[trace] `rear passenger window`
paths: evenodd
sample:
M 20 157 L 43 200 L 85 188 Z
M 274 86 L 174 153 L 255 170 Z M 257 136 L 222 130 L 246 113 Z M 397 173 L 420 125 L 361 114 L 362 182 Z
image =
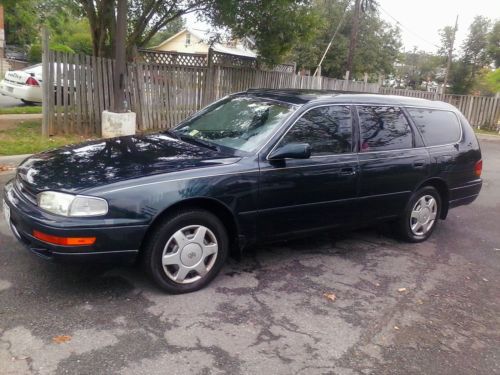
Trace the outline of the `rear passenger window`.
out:
M 303 115 L 293 126 L 285 136 L 280 145 L 291 143 L 307 143 L 311 145 L 311 155 L 327 155 L 344 153 L 348 153 L 352 151 L 352 120 L 349 106 L 324 106 L 312 109 Z
M 460 124 L 455 114 L 449 111 L 422 109 L 417 109 L 409 108 L 408 110 L 416 125 L 423 137 L 426 146 L 433 146 L 454 143 L 459 141 L 461 136 L 461 131 Z
M 363 106 L 358 108 L 360 125 L 361 152 L 392 150 L 413 148 L 413 136 L 410 126 L 401 109 L 397 107 Z

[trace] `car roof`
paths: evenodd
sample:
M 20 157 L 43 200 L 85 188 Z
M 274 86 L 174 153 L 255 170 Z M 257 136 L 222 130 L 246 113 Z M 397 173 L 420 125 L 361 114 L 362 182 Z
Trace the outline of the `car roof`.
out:
M 393 105 L 415 107 L 450 110 L 457 110 L 451 104 L 440 101 L 436 101 L 418 98 L 390 95 L 373 94 L 339 91 L 317 90 L 291 89 L 248 89 L 245 93 L 251 95 L 280 101 L 296 105 L 304 105 L 308 103 L 342 103 L 365 104 Z

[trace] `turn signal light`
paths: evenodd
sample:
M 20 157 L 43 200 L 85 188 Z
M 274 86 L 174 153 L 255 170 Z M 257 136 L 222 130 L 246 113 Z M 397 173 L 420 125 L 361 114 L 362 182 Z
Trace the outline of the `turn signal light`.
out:
M 474 170 L 477 177 L 480 177 L 482 173 L 482 169 L 483 165 L 482 160 L 480 160 L 475 164 L 475 168 Z
M 33 236 L 38 239 L 44 242 L 57 245 L 68 246 L 80 246 L 93 245 L 97 239 L 94 237 L 60 237 L 47 234 L 34 230 L 33 231 Z

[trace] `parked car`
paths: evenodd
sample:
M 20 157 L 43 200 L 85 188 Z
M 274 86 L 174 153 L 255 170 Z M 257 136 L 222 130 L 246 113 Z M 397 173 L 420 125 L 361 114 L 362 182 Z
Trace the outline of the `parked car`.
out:
M 46 152 L 28 158 L 18 168 L 15 178 L 6 184 L 4 208 L 7 220 L 16 237 L 36 254 L 48 259 L 89 261 L 95 259 L 116 261 L 140 259 L 159 286 L 171 293 L 192 292 L 208 284 L 219 272 L 230 251 L 240 251 L 251 244 L 284 239 L 335 229 L 354 228 L 382 221 L 393 221 L 402 239 L 412 242 L 424 241 L 430 236 L 440 219 L 445 219 L 450 208 L 474 202 L 481 189 L 481 152 L 473 130 L 461 113 L 447 103 L 412 98 L 359 94 L 340 94 L 305 91 L 248 90 L 219 100 L 170 130 L 155 134 L 99 140 Z
M 6 71 L 4 79 L 0 83 L 0 94 L 16 98 L 28 104 L 42 103 L 42 67 L 41 63 L 21 70 Z

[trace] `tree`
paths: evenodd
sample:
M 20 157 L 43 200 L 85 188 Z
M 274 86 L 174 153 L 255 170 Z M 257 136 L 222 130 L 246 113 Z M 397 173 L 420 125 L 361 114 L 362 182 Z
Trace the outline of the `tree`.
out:
M 205 14 L 205 18 L 216 27 L 229 28 L 233 37 L 240 38 L 247 36 L 252 36 L 261 57 L 268 63 L 280 63 L 298 42 L 308 42 L 314 35 L 314 30 L 317 23 L 317 18 L 310 5 L 308 0 L 219 0 L 212 3 Z
M 167 25 L 156 34 L 150 39 L 146 46 L 149 47 L 153 47 L 158 45 L 180 31 L 185 27 L 185 23 L 182 18 L 178 18 Z
M 349 45 L 349 49 L 346 66 L 346 71 L 350 72 L 352 71 L 354 58 L 357 45 L 358 39 L 360 20 L 362 14 L 368 11 L 374 11 L 377 4 L 375 0 L 355 0 L 351 25 L 351 31 Z
M 354 78 L 362 78 L 364 73 L 372 73 L 374 79 L 377 74 L 388 74 L 394 70 L 394 64 L 400 56 L 400 49 L 401 45 L 399 29 L 391 26 L 382 20 L 376 11 L 363 13 L 363 21 L 360 25 L 358 32 L 358 51 L 354 56 L 350 76 Z M 346 4 L 345 1 L 335 0 L 317 0 L 312 7 L 318 18 L 315 28 L 316 34 L 311 42 L 297 44 L 293 51 L 291 61 L 296 61 L 299 68 L 314 70 L 318 63 L 335 30 L 342 18 Z M 331 77 L 341 77 L 345 72 L 345 64 L 348 53 L 351 30 L 351 25 L 345 23 L 341 27 L 322 65 L 322 74 Z M 351 7 L 344 19 L 351 19 L 353 10 Z
M 167 0 L 129 0 L 128 19 L 129 23 L 127 45 L 129 52 L 136 46 L 140 47 L 148 45 L 155 35 L 186 14 L 198 11 L 212 25 L 228 29 L 236 37 L 251 36 L 255 38 L 257 48 L 262 56 L 269 61 L 279 61 L 284 54 L 293 46 L 296 41 L 310 34 L 314 26 L 309 10 L 309 0 Z M 93 43 L 93 53 L 98 56 L 106 56 L 112 51 L 115 32 L 115 0 L 72 0 L 77 2 L 89 21 Z
M 469 33 L 463 44 L 463 63 L 470 65 L 471 71 L 470 77 L 472 82 L 473 81 L 478 70 L 491 62 L 490 58 L 487 52 L 489 30 L 491 22 L 488 18 L 481 16 L 476 16 L 469 28 Z
M 488 46 L 487 48 L 489 57 L 492 59 L 496 67 L 499 68 L 500 66 L 500 21 L 496 21 L 489 35 L 488 40 Z
M 449 52 L 450 48 L 452 48 L 454 33 L 455 33 L 454 28 L 453 26 L 445 26 L 444 28 L 439 30 L 438 32 L 440 37 L 440 45 L 437 52 L 439 56 L 447 57 Z
M 37 2 L 30 0 L 4 0 L 1 2 L 4 7 L 5 35 L 7 44 L 12 45 L 25 46 L 29 45 L 37 38 L 38 34 L 39 16 L 37 10 Z

